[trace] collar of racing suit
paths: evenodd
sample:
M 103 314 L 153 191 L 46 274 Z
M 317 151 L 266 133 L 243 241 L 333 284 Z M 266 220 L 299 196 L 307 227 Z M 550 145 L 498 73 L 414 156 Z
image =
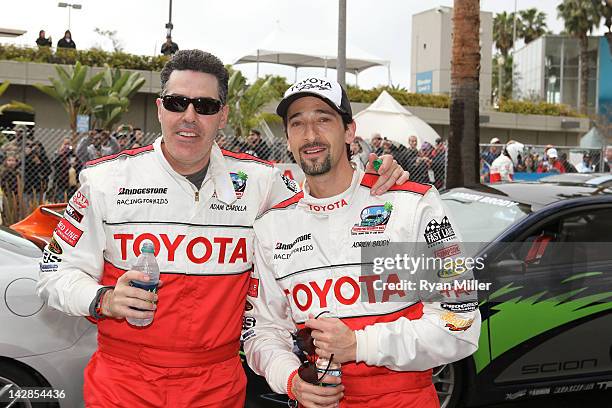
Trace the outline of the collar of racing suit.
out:
M 201 186 L 200 190 L 202 190 L 207 182 L 211 179 L 218 199 L 227 204 L 231 204 L 237 199 L 228 167 L 227 167 L 225 159 L 216 142 L 212 144 L 208 172 Z M 186 177 L 180 174 L 173 169 L 165 157 L 161 149 L 162 137 L 160 136 L 154 141 L 153 146 L 161 166 L 174 178 L 178 181 L 180 185 L 184 187 L 188 185 L 193 189 L 195 188 L 187 179 Z
M 321 215 L 329 215 L 333 213 L 339 213 L 348 210 L 355 194 L 359 187 L 362 179 L 365 173 L 361 169 L 356 169 L 353 174 L 351 184 L 347 190 L 337 195 L 326 198 L 316 198 L 310 195 L 308 183 L 309 182 L 305 181 L 303 191 L 303 198 L 299 201 L 298 206 L 302 208 L 306 211 Z

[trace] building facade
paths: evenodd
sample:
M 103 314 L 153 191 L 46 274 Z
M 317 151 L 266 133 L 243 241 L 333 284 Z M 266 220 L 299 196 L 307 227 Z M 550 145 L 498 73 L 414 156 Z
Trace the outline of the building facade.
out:
M 448 7 L 438 7 L 412 16 L 411 53 L 411 91 L 418 93 L 437 94 L 445 94 L 450 95 L 451 87 L 452 34 L 453 30 L 452 14 L 454 9 Z M 490 107 L 491 101 L 493 26 L 493 13 L 481 11 L 480 16 L 480 36 L 481 52 L 480 75 L 480 104 L 482 110 Z
M 577 38 L 565 35 L 545 35 L 516 51 L 515 56 L 515 72 L 514 76 L 516 84 L 513 97 L 519 99 L 543 100 L 551 103 L 564 104 L 578 110 L 580 102 L 581 85 L 579 75 L 581 66 L 580 55 L 580 44 Z M 588 38 L 588 89 L 587 106 L 588 114 L 604 113 L 607 109 L 606 105 L 612 102 L 612 64 L 609 47 L 606 38 L 594 36 Z

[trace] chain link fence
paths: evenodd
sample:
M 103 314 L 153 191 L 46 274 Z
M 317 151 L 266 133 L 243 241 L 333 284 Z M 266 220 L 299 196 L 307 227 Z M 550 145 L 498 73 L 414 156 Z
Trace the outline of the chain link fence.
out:
M 73 136 L 70 130 L 19 126 L 11 128 L 0 129 L 0 213 L 3 225 L 9 225 L 22 219 L 39 205 L 45 203 L 66 202 L 78 187 L 78 175 L 86 162 L 101 157 L 152 143 L 160 133 L 145 133 L 123 124 L 113 132 L 94 130 Z M 446 143 L 441 141 L 435 146 L 425 142 L 419 147 L 408 147 L 386 140 L 369 142 L 358 138 L 350 147 L 352 158 L 357 166 L 366 167 L 369 153 L 391 154 L 405 170 L 409 170 L 411 180 L 434 185 L 441 191 L 446 187 L 447 151 Z M 285 174 L 302 183 L 304 176 L 288 149 L 286 136 L 275 135 L 265 124 L 241 138 L 221 132 L 217 135 L 216 140 L 220 147 L 231 151 L 247 153 L 275 163 Z M 567 146 L 556 147 L 558 158 L 569 172 L 608 171 L 605 166 L 605 149 L 589 149 Z M 533 180 L 555 171 L 554 167 L 544 169 L 545 150 L 552 146 L 527 145 L 520 165 L 515 170 L 515 180 Z M 494 159 L 503 151 L 504 145 L 481 144 L 481 182 L 489 182 L 489 168 Z
M 62 129 L 34 128 L 26 126 L 19 126 L 11 128 L 0 128 L 0 224 L 9 225 L 22 219 L 42 203 L 66 202 L 78 187 L 78 175 L 86 162 L 104 156 L 117 153 L 123 150 L 150 144 L 159 134 L 154 133 L 144 133 L 129 126 L 122 126 L 115 132 L 99 131 L 93 130 L 89 132 L 73 135 L 70 130 Z
M 573 146 L 531 145 L 525 145 L 524 154 L 521 158 L 519 165 L 514 167 L 514 180 L 535 181 L 544 176 L 562 173 L 585 173 L 608 172 L 611 170 L 606 165 L 606 150 L 611 148 L 588 148 Z M 480 144 L 480 167 L 481 182 L 488 183 L 489 179 L 490 168 L 493 162 L 504 150 L 504 144 Z M 547 151 L 553 147 L 556 157 L 553 161 L 548 158 Z

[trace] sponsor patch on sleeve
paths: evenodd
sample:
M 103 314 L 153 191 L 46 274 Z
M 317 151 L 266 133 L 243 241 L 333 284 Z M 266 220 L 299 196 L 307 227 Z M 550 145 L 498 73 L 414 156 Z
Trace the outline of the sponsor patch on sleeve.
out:
M 472 302 L 449 303 L 441 303 L 441 307 L 444 309 L 454 313 L 464 313 L 471 312 L 475 311 L 478 307 L 478 302 L 474 301 Z
M 431 220 L 427 225 L 424 232 L 424 236 L 425 240 L 429 247 L 431 247 L 440 243 L 449 241 L 455 239 L 456 237 L 454 230 L 450 222 L 445 215 L 440 222 L 434 219 Z
M 49 264 L 58 263 L 62 262 L 62 261 L 61 257 L 53 253 L 46 249 L 43 251 L 42 262 L 44 264 Z
M 89 205 L 89 200 L 84 194 L 79 191 L 77 191 L 72 197 L 70 200 L 70 203 L 74 204 L 75 207 L 82 210 L 86 209 Z
M 39 265 L 40 267 L 40 271 L 43 273 L 52 272 L 56 272 L 58 269 L 58 265 L 56 264 L 47 264 L 41 263 Z
M 247 341 L 248 340 L 256 335 L 254 329 L 250 329 L 242 333 L 241 340 L 243 342 Z
M 53 253 L 57 255 L 61 255 L 63 252 L 63 251 L 61 247 L 54 237 L 52 237 L 47 247 L 48 250 Z
M 281 177 L 287 188 L 291 191 L 295 193 L 299 192 L 299 187 L 296 181 L 290 178 L 285 175 L 281 175 Z
M 65 219 L 61 219 L 57 225 L 55 232 L 61 239 L 71 246 L 74 247 L 82 236 L 83 232 Z
M 452 332 L 465 331 L 470 328 L 474 320 L 473 318 L 467 319 L 458 316 L 452 312 L 446 312 L 440 317 L 444 324 L 447 329 Z
M 81 223 L 81 222 L 83 218 L 83 214 L 82 214 L 78 211 L 69 203 L 66 208 L 64 213 L 79 223 Z
M 250 316 L 244 316 L 243 319 L 243 325 L 242 330 L 246 330 L 254 328 L 256 324 L 256 320 L 254 317 Z
M 256 298 L 258 297 L 258 295 L 259 279 L 251 277 L 249 285 L 248 294 L 248 296 Z

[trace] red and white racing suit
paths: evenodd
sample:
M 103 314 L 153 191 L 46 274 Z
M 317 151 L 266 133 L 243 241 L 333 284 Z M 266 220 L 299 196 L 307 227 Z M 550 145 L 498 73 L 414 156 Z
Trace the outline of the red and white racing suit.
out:
M 131 326 L 125 320 L 101 319 L 98 324 L 98 348 L 85 371 L 85 400 L 88 407 L 204 407 L 243 407 L 246 380 L 238 354 L 244 304 L 252 270 L 253 224 L 256 217 L 273 203 L 291 196 L 298 190 L 292 181 L 284 178 L 267 162 L 248 155 L 223 151 L 215 144 L 212 149 L 207 174 L 199 190 L 183 176 L 174 171 L 163 156 L 160 138 L 152 145 L 92 161 L 80 176 L 81 187 L 69 201 L 69 207 L 57 227 L 42 262 L 38 292 L 50 306 L 76 316 L 88 316 L 90 304 L 101 286 L 115 285 L 117 279 L 134 265 L 143 242 L 152 240 L 164 285 L 158 292 L 158 305 L 152 325 L 142 328 Z
M 425 302 L 410 300 L 408 291 L 387 286 L 383 291 L 382 284 L 398 282 L 398 274 L 364 276 L 362 269 L 362 248 L 384 248 L 391 243 L 421 243 L 430 254 L 460 255 L 461 245 L 443 209 L 439 194 L 432 186 L 409 182 L 392 188 L 377 198 L 369 193 L 378 176 L 355 171 L 350 188 L 341 194 L 327 199 L 316 199 L 309 195 L 307 183 L 303 192 L 275 206 L 255 222 L 255 247 L 254 284 L 248 295 L 242 339 L 248 363 L 257 374 L 264 375 L 274 392 L 286 393 L 289 375 L 300 366 L 300 361 L 294 354 L 291 334 L 308 319 L 308 315 L 328 311 L 355 331 L 357 341 L 356 362 L 342 364 L 342 382 L 345 386 L 345 394 L 340 407 L 437 407 L 439 403 L 432 381 L 432 368 L 464 358 L 477 350 L 480 328 L 480 316 L 476 302 L 462 303 L 458 291 L 445 292 L 442 302 Z
M 509 182 L 513 181 L 514 172 L 514 168 L 512 160 L 504 154 L 502 154 L 496 158 L 491 165 L 490 172 L 490 182 L 493 183 L 505 181 Z

